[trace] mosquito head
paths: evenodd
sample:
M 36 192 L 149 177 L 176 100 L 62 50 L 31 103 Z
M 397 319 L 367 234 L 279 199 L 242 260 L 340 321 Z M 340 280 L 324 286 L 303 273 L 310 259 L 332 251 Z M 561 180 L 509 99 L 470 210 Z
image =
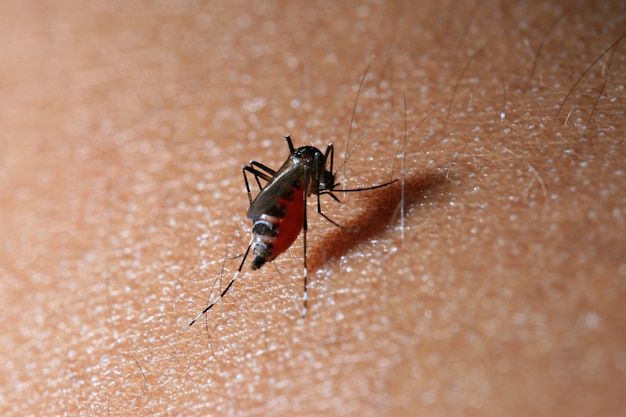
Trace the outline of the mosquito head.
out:
M 319 192 L 327 191 L 331 191 L 335 189 L 334 188 L 338 186 L 340 184 L 335 183 L 335 176 L 331 171 L 325 170 L 324 171 L 319 181 Z

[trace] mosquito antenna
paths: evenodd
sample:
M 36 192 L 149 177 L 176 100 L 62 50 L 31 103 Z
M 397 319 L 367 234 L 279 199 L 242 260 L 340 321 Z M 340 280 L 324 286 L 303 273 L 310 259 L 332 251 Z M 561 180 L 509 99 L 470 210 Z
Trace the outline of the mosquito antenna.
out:
M 342 163 L 339 167 L 335 172 L 338 172 L 342 170 L 345 166 L 348 160 L 352 155 L 355 152 L 366 137 L 367 136 L 367 132 L 366 132 L 362 134 L 357 143 L 352 149 L 346 156 Z M 344 172 L 344 179 L 345 177 L 345 170 Z
M 375 56 L 372 56 L 372 59 L 368 65 L 361 78 L 360 82 L 355 99 L 353 107 L 350 121 L 347 141 L 346 146 L 346 154 L 348 154 L 351 135 L 355 118 L 358 101 L 361 92 L 367 76 L 372 65 L 374 60 Z M 344 179 L 345 177 L 345 160 L 342 166 L 344 169 Z M 362 138 L 359 143 L 364 139 Z

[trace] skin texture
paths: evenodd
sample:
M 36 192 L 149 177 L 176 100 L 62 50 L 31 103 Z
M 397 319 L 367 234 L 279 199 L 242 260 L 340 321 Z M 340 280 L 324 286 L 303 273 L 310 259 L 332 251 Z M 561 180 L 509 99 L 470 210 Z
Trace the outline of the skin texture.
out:
M 0 216 L 0 295 L 1 415 L 199 415 L 383 415 L 550 416 L 625 415 L 626 357 L 625 121 L 626 39 L 591 68 L 590 64 L 623 34 L 624 2 L 527 2 L 517 6 L 509 2 L 280 2 L 91 2 L 58 1 L 48 5 L 25 1 L 0 4 L 1 93 Z M 334 144 L 339 155 L 366 131 L 367 136 L 345 166 L 349 189 L 404 177 L 404 183 L 364 193 L 341 195 L 344 205 L 323 199 L 326 214 L 358 232 L 340 230 L 318 216 L 310 199 L 308 249 L 310 287 L 308 317 L 301 320 L 302 244 L 299 238 L 290 251 L 253 274 L 247 265 L 225 300 L 190 329 L 188 323 L 227 282 L 240 261 L 223 259 L 243 253 L 251 232 L 240 166 L 252 158 L 277 169 L 288 155 L 282 134 L 290 132 L 296 146 Z M 359 79 L 371 64 L 359 101 L 349 146 L 347 140 Z

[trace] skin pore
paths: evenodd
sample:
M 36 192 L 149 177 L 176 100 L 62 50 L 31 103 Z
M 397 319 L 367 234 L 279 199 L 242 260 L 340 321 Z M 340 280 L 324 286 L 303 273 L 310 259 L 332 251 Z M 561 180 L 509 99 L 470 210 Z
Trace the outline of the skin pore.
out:
M 0 5 L 3 61 L 0 105 L 3 130 L 0 170 L 0 278 L 3 310 L 0 350 L 3 360 L 0 411 L 1 415 L 477 415 L 624 415 L 626 319 L 625 159 L 626 39 L 591 66 L 622 34 L 626 8 L 618 3 L 478 2 L 309 2 L 103 2 L 80 6 L 68 1 L 45 6 L 33 1 Z M 333 141 L 338 171 L 348 149 L 366 135 L 345 166 L 345 188 L 366 187 L 401 177 L 403 181 L 381 189 L 339 196 L 342 204 L 323 198 L 323 212 L 356 232 L 339 229 L 320 217 L 311 197 L 308 208 L 309 311 L 301 320 L 303 242 L 254 273 L 247 265 L 224 300 L 191 328 L 188 322 L 228 283 L 250 238 L 247 202 L 240 166 L 253 159 L 275 169 L 288 157 L 285 134 L 290 132 L 295 146 L 314 145 L 323 151 Z M 370 65 L 349 136 L 350 122 L 360 79 Z

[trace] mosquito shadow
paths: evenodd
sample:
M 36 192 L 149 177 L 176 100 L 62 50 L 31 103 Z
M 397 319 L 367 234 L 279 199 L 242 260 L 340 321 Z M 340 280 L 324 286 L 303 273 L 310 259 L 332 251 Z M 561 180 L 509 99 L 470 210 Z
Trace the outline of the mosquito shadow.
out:
M 387 187 L 371 191 L 365 191 L 366 196 L 359 196 L 360 214 L 355 218 L 342 222 L 339 218 L 341 224 L 355 230 L 346 230 L 335 228 L 325 236 L 320 245 L 311 245 L 307 260 L 311 270 L 315 271 L 322 267 L 324 262 L 344 255 L 361 242 L 369 240 L 385 231 L 390 227 L 395 227 L 400 221 L 400 204 L 404 204 L 406 214 L 412 206 L 425 198 L 447 198 L 445 190 L 451 186 L 451 182 L 446 180 L 446 173 L 434 172 L 414 177 L 405 177 L 404 192 L 404 202 L 402 198 L 402 187 L 399 181 Z M 337 191 L 336 195 L 341 196 L 341 192 Z

